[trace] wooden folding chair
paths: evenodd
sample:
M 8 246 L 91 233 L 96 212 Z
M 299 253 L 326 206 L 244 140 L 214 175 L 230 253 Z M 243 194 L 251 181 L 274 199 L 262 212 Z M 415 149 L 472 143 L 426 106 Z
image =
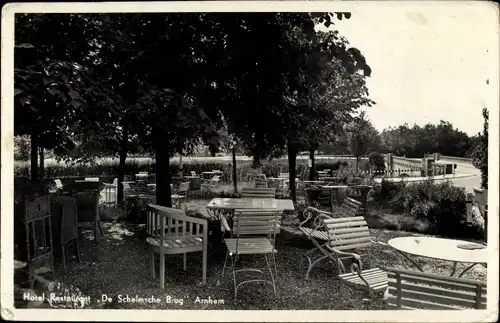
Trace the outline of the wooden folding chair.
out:
M 361 250 L 366 251 L 370 266 L 372 265 L 370 250 L 374 243 L 384 244 L 372 239 L 366 220 L 362 216 L 348 217 L 338 217 L 338 214 L 323 211 L 309 206 L 304 212 L 307 216 L 306 220 L 299 224 L 299 228 L 313 243 L 315 247 L 307 252 L 304 256 L 309 263 L 305 278 L 308 279 L 310 272 L 315 265 L 326 259 L 333 260 L 332 256 L 335 250 L 344 251 Z M 305 226 L 311 219 L 313 224 L 311 228 Z M 352 257 L 345 255 L 341 257 L 344 260 Z M 336 266 L 336 260 L 332 263 Z

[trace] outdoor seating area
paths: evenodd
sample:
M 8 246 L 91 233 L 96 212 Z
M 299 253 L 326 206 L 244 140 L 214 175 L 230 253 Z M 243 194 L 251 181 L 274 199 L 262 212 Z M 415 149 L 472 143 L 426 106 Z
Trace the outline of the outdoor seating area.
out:
M 14 137 L 14 145 L 6 144 L 1 174 L 14 179 L 14 205 L 2 203 L 3 229 L 4 247 L 9 249 L 8 230 L 13 230 L 14 305 L 12 309 L 10 289 L 3 293 L 6 318 L 19 319 L 31 308 L 86 309 L 239 310 L 347 311 L 346 321 L 356 319 L 356 310 L 370 310 L 389 318 L 395 308 L 414 311 L 486 309 L 486 297 L 494 295 L 491 281 L 496 244 L 496 213 L 488 227 L 488 165 L 491 160 L 488 109 L 496 106 L 488 94 L 498 80 L 471 63 L 481 61 L 478 67 L 492 65 L 482 59 L 496 56 L 491 44 L 481 43 L 480 56 L 450 46 L 458 41 L 447 41 L 456 29 L 426 28 L 436 23 L 437 16 L 387 7 L 382 11 L 399 23 L 440 31 L 425 38 L 397 34 L 413 28 L 394 28 L 385 20 L 379 29 L 362 22 L 373 11 L 320 9 L 319 3 L 293 7 L 283 2 L 272 3 L 272 8 L 237 12 L 216 1 L 184 9 L 180 2 L 137 13 L 130 5 L 122 10 L 75 12 L 39 6 L 40 12 L 6 6 L 4 23 L 13 24 L 15 32 L 7 33 L 6 55 L 16 58 L 7 67 L 14 84 L 6 87 L 5 135 Z M 459 12 L 441 15 L 450 24 L 484 15 L 478 11 L 457 19 Z M 395 39 L 407 42 L 408 52 L 384 50 L 400 46 L 389 42 Z M 298 320 L 275 311 L 263 320 Z M 305 313 L 312 321 L 325 320 L 324 313 Z M 464 74 L 463 64 L 480 74 L 472 78 Z M 436 59 L 435 54 L 451 53 L 458 59 Z M 197 321 L 209 318 L 202 313 L 189 312 Z M 465 118 L 455 119 L 466 108 L 474 109 Z M 10 273 L 10 261 L 2 260 L 2 268 Z M 414 63 L 408 64 L 407 53 L 416 53 Z M 237 318 L 225 313 L 233 320 L 254 320 L 251 316 Z M 178 319 L 170 311 L 162 319 Z M 421 48 L 442 45 L 443 50 Z M 469 98 L 482 97 L 481 105 Z M 446 81 L 454 70 L 454 82 Z
M 331 185 L 322 181 L 297 181 L 297 188 L 303 188 L 305 208 L 300 216 L 292 200 L 279 195 L 276 188 L 259 186 L 260 175 L 242 187 L 238 197 L 211 197 L 191 189 L 190 180 L 200 178 L 193 173 L 176 185 L 172 184 L 171 208 L 155 205 L 155 184 L 148 173 L 138 173 L 132 181 L 123 182 L 124 205 L 117 203 L 117 178 L 111 183 L 102 183 L 94 178 L 77 179 L 73 182 L 62 179 L 55 180 L 57 190 L 24 202 L 27 206 L 25 225 L 27 233 L 32 227 L 30 220 L 50 218 L 48 236 L 42 267 L 39 253 L 27 258 L 23 252 L 16 257 L 37 275 L 64 281 L 68 284 L 91 262 L 96 265 L 86 270 L 99 272 L 95 279 L 85 276 L 95 288 L 103 275 L 112 281 L 126 278 L 102 272 L 109 260 L 118 257 L 119 250 L 130 250 L 132 254 L 118 261 L 126 272 L 139 263 L 144 263 L 146 275 L 133 269 L 135 277 L 128 277 L 145 291 L 174 290 L 183 295 L 204 286 L 224 300 L 227 308 L 241 309 L 242 300 L 249 301 L 250 294 L 256 293 L 268 300 L 256 308 L 287 308 L 288 294 L 309 289 L 308 297 L 315 299 L 312 288 L 326 283 L 339 293 L 330 304 L 315 304 L 312 308 L 357 309 L 484 308 L 486 288 L 484 281 L 487 258 L 485 246 L 481 243 L 404 234 L 398 237 L 391 233 L 370 228 L 365 218 L 367 186 Z M 420 299 L 414 293 L 438 293 L 441 289 L 419 286 L 419 280 L 435 282 L 439 288 L 451 288 L 454 283 L 464 287 L 471 296 L 451 304 L 446 300 L 457 292 Z M 109 222 L 101 220 L 103 209 L 123 208 L 124 218 Z M 34 231 L 33 240 L 29 239 L 29 250 L 35 250 L 39 240 Z M 436 273 L 429 273 L 429 262 L 440 269 Z M 412 285 L 397 282 L 407 276 Z M 221 173 L 211 172 L 210 182 Z M 36 289 L 33 279 L 29 279 L 30 289 Z M 479 280 L 468 277 L 472 273 L 483 278 Z

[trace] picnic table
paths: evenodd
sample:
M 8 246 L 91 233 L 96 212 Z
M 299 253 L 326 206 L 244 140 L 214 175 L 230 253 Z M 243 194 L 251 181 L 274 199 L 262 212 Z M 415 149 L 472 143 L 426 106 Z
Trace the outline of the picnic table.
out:
M 419 270 L 423 272 L 425 270 L 408 255 L 437 259 L 453 262 L 453 267 L 450 274 L 451 277 L 456 273 L 458 263 L 465 263 L 470 264 L 457 276 L 461 278 L 464 274 L 475 266 L 479 264 L 485 267 L 488 261 L 488 253 L 485 245 L 459 240 L 430 237 L 400 237 L 388 240 L 388 245 L 398 251 L 403 257 L 409 261 Z
M 228 216 L 236 210 L 243 209 L 275 209 L 278 211 L 282 211 L 287 212 L 294 211 L 294 205 L 292 200 L 288 199 L 274 199 L 252 198 L 214 198 L 206 205 L 207 212 L 211 217 L 217 220 L 221 220 L 221 214 Z

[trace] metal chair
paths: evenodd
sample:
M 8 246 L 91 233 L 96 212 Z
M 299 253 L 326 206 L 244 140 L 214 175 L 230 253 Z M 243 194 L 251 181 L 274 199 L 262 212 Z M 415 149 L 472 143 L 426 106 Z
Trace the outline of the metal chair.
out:
M 181 208 L 184 201 L 186 201 L 188 195 L 190 184 L 189 182 L 182 182 L 177 188 L 173 190 L 173 194 L 171 196 L 172 202 L 172 206 L 176 208 Z
M 227 247 L 227 252 L 221 276 L 225 277 L 225 271 L 228 258 L 231 258 L 231 271 L 227 274 L 233 276 L 234 292 L 235 300 L 237 297 L 238 288 L 245 284 L 256 282 L 263 282 L 271 284 L 275 295 L 276 295 L 276 288 L 277 270 L 275 256 L 276 251 L 275 246 L 275 237 L 280 229 L 279 225 L 281 212 L 275 210 L 255 209 L 249 209 L 245 210 L 237 210 L 233 219 L 233 227 L 231 231 L 231 237 L 224 240 Z M 267 269 L 270 275 L 270 279 L 255 279 L 245 280 L 238 283 L 236 273 L 250 272 L 257 273 L 264 275 L 264 270 L 255 268 L 248 268 L 236 269 L 236 265 L 240 257 L 247 255 L 263 255 L 265 259 Z

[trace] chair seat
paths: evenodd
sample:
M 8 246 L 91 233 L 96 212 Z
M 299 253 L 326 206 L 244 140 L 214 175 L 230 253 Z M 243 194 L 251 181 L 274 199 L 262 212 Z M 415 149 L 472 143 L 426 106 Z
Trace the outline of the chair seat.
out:
M 299 229 L 306 235 L 319 240 L 328 241 L 328 233 L 325 231 L 320 231 L 311 229 L 313 228 L 300 227 Z
M 166 237 L 164 240 L 164 247 L 168 249 L 187 249 L 187 248 L 191 249 L 194 247 L 203 247 L 203 240 L 201 237 L 185 236 L 178 236 L 174 238 L 172 237 Z M 160 246 L 160 238 L 154 237 L 148 237 L 146 240 L 149 245 L 159 248 Z
M 381 290 L 385 290 L 388 286 L 388 276 L 386 272 L 378 268 L 373 268 L 371 269 L 363 270 L 361 275 L 368 283 L 370 288 L 375 291 Z M 361 279 L 357 273 L 347 273 L 339 275 L 339 278 L 346 283 L 350 284 L 366 286 L 366 283 Z
M 276 253 L 277 251 L 274 247 L 269 239 L 265 238 L 240 238 L 239 240 L 235 238 L 229 238 L 224 240 L 229 251 L 234 254 L 261 254 Z M 237 242 L 238 240 L 238 249 L 236 249 Z

